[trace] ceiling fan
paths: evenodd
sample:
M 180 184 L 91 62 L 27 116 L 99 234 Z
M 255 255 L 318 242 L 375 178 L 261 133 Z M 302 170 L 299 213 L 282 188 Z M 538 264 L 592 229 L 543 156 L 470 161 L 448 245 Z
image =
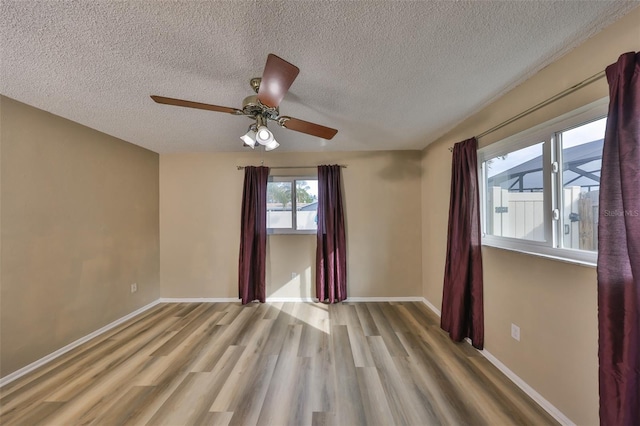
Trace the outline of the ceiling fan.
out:
M 257 77 L 250 80 L 250 84 L 256 93 L 243 99 L 242 109 L 214 105 L 153 95 L 151 97 L 156 103 L 228 113 L 233 115 L 246 116 L 256 121 L 249 126 L 248 132 L 241 138 L 247 146 L 254 148 L 256 143 L 265 146 L 266 151 L 279 147 L 267 125 L 269 121 L 274 121 L 282 127 L 292 130 L 326 139 L 332 139 L 338 130 L 287 116 L 281 116 L 279 112 L 279 105 L 297 76 L 299 72 L 299 68 L 273 54 L 269 54 L 267 59 L 262 78 Z

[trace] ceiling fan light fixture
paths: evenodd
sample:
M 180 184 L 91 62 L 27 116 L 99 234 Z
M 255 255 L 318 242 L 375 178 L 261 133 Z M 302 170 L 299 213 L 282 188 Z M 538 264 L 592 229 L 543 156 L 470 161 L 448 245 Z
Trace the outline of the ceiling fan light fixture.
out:
M 279 148 L 279 143 L 274 139 L 272 139 L 272 141 L 265 145 L 265 151 L 270 151 L 276 149 L 278 146 Z
M 256 140 L 256 131 L 250 128 L 246 134 L 240 137 L 244 144 L 252 148 L 253 149 L 255 148 Z
M 257 127 L 256 138 L 256 142 L 257 142 L 262 145 L 267 145 L 273 141 L 274 141 L 274 139 L 273 135 L 269 129 L 266 126 L 262 125 Z

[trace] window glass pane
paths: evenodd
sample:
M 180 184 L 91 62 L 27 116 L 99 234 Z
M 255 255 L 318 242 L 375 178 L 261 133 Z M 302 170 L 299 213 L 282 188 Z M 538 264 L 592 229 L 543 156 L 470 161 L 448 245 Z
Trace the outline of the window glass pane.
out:
M 296 180 L 296 222 L 298 230 L 317 230 L 317 180 Z
M 544 141 L 531 146 L 489 159 L 483 163 L 486 174 L 486 212 L 485 220 L 486 228 L 485 232 L 489 235 L 508 237 L 539 241 L 545 241 L 544 234 L 543 157 L 543 149 Z
M 292 203 L 292 190 L 291 192 L 292 182 L 268 182 L 267 187 L 267 228 L 292 228 L 292 215 L 291 211 Z
M 603 144 L 606 122 L 606 117 L 560 133 L 560 138 L 562 149 L 562 220 L 561 239 L 563 247 L 591 251 L 597 251 L 598 206 L 600 176 Z

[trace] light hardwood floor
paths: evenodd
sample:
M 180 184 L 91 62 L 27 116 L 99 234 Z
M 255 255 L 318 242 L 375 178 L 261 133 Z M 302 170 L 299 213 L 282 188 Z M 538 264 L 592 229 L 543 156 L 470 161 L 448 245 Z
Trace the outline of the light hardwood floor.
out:
M 331 305 L 304 303 L 278 303 L 241 305 L 234 303 L 188 303 L 161 304 L 0 389 L 0 425 L 71 425 L 80 424 L 113 425 L 127 424 L 138 425 L 228 424 L 251 425 L 424 425 L 449 424 L 472 425 L 557 424 L 554 420 L 467 343 L 454 344 L 439 327 L 439 319 L 420 302 L 397 303 L 346 303 Z

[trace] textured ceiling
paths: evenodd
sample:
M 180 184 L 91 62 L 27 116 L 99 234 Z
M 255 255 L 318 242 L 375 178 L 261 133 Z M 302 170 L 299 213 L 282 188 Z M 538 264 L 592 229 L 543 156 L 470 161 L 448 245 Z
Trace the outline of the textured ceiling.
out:
M 0 93 L 159 153 L 243 150 L 240 139 L 251 120 L 226 114 L 155 104 L 148 96 L 153 94 L 239 108 L 244 97 L 252 94 L 249 79 L 261 75 L 268 53 L 273 53 L 300 67 L 300 73 L 280 107 L 280 113 L 339 129 L 338 135 L 329 141 L 269 125 L 284 151 L 421 149 L 474 112 L 637 6 L 638 1 L 426 1 L 422 2 L 370 1 L 223 1 L 93 1 L 77 2 L 0 0 Z

